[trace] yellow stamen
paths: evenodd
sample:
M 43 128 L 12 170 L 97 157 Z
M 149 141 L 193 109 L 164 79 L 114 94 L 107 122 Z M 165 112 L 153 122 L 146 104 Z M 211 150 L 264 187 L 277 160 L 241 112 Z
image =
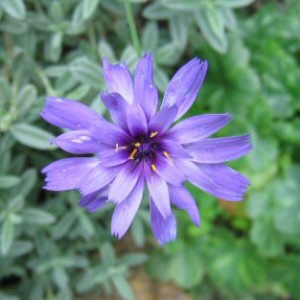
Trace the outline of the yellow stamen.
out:
M 138 142 L 133 145 L 138 148 L 139 146 L 140 148 L 141 144 L 142 143 Z
M 152 164 L 151 166 L 153 170 L 153 171 L 157 171 L 157 168 L 155 164 Z
M 158 131 L 154 131 L 156 132 L 152 132 L 150 135 L 150 138 L 152 138 L 156 136 L 157 134 L 158 136 Z
M 170 154 L 166 151 L 163 152 L 165 156 L 169 159 L 170 159 Z
M 138 151 L 138 150 L 139 149 L 135 148 L 130 155 L 129 159 L 132 159 L 133 161 L 134 157 Z

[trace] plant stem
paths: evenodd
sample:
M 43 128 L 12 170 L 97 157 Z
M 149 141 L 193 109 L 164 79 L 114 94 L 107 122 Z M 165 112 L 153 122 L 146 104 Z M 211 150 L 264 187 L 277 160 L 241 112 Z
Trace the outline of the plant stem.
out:
M 142 52 L 139 40 L 135 23 L 131 5 L 130 2 L 130 0 L 124 0 L 126 14 L 127 20 L 128 21 L 131 34 L 131 37 L 136 51 L 139 57 L 141 57 Z

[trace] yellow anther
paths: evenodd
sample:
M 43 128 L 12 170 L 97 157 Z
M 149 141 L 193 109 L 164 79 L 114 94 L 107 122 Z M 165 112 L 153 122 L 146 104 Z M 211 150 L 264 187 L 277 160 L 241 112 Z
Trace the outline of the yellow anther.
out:
M 156 137 L 154 136 L 158 135 L 158 131 L 154 131 L 156 132 L 151 132 L 150 137 L 151 138 Z
M 142 143 L 138 142 L 133 145 L 138 148 L 139 146 L 140 148 L 141 144 Z
M 157 171 L 157 168 L 155 164 L 151 164 L 152 169 L 153 171 Z
M 166 151 L 163 152 L 165 156 L 169 159 L 170 159 L 170 154 Z
M 129 159 L 132 159 L 133 161 L 134 157 L 138 151 L 138 150 L 136 147 L 131 153 Z

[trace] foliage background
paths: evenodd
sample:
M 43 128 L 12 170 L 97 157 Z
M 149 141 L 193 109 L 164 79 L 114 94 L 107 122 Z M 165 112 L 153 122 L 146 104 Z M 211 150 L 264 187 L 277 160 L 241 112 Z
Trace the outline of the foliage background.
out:
M 150 227 L 147 205 L 142 208 L 125 240 L 120 243 L 110 236 L 110 223 L 112 208 L 91 214 L 78 207 L 79 196 L 75 192 L 51 193 L 42 190 L 43 182 L 40 171 L 45 165 L 67 155 L 49 144 L 47 140 L 60 132 L 47 124 L 38 116 L 44 105 L 46 95 L 55 95 L 85 101 L 101 114 L 107 114 L 99 99 L 100 92 L 105 89 L 101 66 L 102 57 L 108 57 L 112 62 L 125 61 L 133 71 L 138 57 L 131 42 L 123 2 L 115 0 L 0 0 L 0 253 L 0 300 L 35 299 L 55 300 L 85 299 L 85 293 L 91 291 L 100 295 L 117 293 L 125 299 L 133 299 L 134 295 L 128 279 L 135 266 L 143 265 L 151 276 L 160 281 L 171 281 L 197 299 L 300 299 L 300 114 L 300 4 L 298 0 L 283 1 L 267 0 L 256 1 L 246 0 L 131 0 L 143 51 L 154 51 L 156 60 L 156 83 L 162 93 L 170 77 L 178 67 L 194 56 L 210 60 L 210 70 L 203 88 L 190 114 L 230 112 L 234 114 L 233 122 L 221 132 L 221 136 L 251 132 L 254 146 L 253 153 L 232 164 L 251 178 L 253 184 L 244 203 L 235 204 L 216 199 L 190 186 L 202 212 L 202 228 L 195 228 L 185 213 L 178 211 L 179 235 L 177 241 L 161 249 L 153 239 Z

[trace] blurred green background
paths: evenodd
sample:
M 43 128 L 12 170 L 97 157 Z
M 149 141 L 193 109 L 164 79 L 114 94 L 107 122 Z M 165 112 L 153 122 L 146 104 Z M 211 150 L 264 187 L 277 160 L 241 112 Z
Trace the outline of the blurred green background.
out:
M 146 200 L 130 231 L 121 242 L 110 236 L 111 207 L 92 214 L 78 207 L 79 195 L 75 192 L 52 193 L 42 190 L 43 180 L 40 171 L 46 164 L 68 155 L 48 144 L 48 139 L 60 133 L 59 129 L 47 124 L 38 116 L 48 94 L 84 101 L 100 113 L 107 114 L 99 99 L 100 92 L 105 89 L 101 66 L 103 57 L 108 57 L 112 62 L 125 61 L 133 72 L 138 58 L 131 41 L 123 2 L 116 0 L 0 0 L 0 259 L 0 300 L 135 299 L 164 299 L 247 300 L 300 299 L 300 41 L 300 1 L 246 0 L 131 0 L 143 51 L 154 51 L 156 63 L 156 84 L 163 93 L 171 75 L 183 64 L 196 55 L 210 61 L 210 69 L 203 88 L 189 115 L 230 112 L 234 115 L 233 121 L 218 135 L 223 136 L 251 132 L 254 146 L 253 153 L 231 165 L 252 179 L 252 187 L 243 203 L 230 203 L 210 196 L 190 185 L 190 189 L 196 198 L 202 213 L 202 228 L 196 228 L 184 212 L 177 211 L 179 229 L 178 240 L 161 249 L 152 236 Z M 151 282 L 148 290 L 142 285 Z M 159 293 L 166 285 L 167 291 Z

